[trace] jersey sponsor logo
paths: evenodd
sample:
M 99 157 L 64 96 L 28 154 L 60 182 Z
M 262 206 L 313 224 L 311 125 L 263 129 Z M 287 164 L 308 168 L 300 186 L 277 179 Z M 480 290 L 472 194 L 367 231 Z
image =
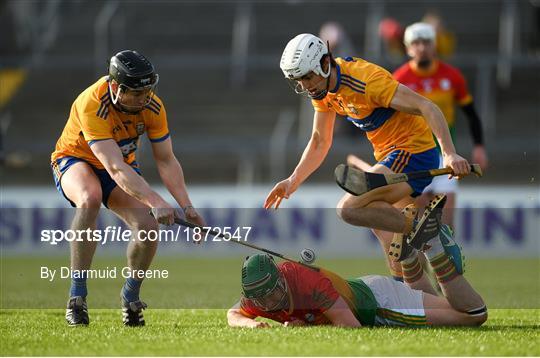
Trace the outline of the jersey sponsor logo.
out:
M 119 142 L 118 143 L 119 147 L 122 152 L 123 156 L 126 157 L 131 153 L 137 150 L 137 138 L 132 138 L 130 139 L 123 140 Z
M 136 124 L 136 131 L 139 136 L 143 134 L 145 130 L 145 126 L 144 122 L 140 122 Z
M 362 130 L 365 131 L 372 131 L 377 129 L 383 125 L 388 119 L 392 117 L 395 112 L 395 110 L 391 108 L 377 107 L 379 108 L 374 109 L 371 114 L 361 119 L 353 118 L 348 116 L 346 119 Z

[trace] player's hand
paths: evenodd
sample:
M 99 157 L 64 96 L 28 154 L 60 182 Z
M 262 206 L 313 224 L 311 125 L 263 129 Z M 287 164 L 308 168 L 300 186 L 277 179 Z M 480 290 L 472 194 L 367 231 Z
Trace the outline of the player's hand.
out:
M 196 224 L 200 226 L 207 226 L 205 221 L 199 213 L 191 206 L 190 206 L 186 208 L 184 212 L 186 220 L 192 223 Z
M 155 218 L 158 223 L 166 225 L 174 225 L 175 209 L 171 207 L 167 204 L 163 204 L 164 207 L 154 208 L 151 209 L 152 216 Z
M 184 211 L 184 215 L 186 220 L 192 223 L 203 227 L 207 226 L 205 221 L 195 209 L 191 206 L 187 206 L 183 211 Z M 201 244 L 204 240 L 193 240 L 193 242 L 197 244 Z
M 485 148 L 483 145 L 477 145 L 473 147 L 472 155 L 472 159 L 473 163 L 478 163 L 483 171 L 484 170 L 488 167 L 488 160 Z
M 453 175 L 449 175 L 449 178 L 456 177 L 459 179 L 464 176 L 470 173 L 470 165 L 467 160 L 460 156 L 456 153 L 452 153 L 450 154 L 444 155 L 443 160 L 444 167 L 451 168 L 453 171 Z
M 290 177 L 276 184 L 266 198 L 264 204 L 264 208 L 267 209 L 274 207 L 277 210 L 283 199 L 288 199 L 294 191 L 292 183 Z
M 283 325 L 285 327 L 296 327 L 305 326 L 306 324 L 305 322 L 300 320 L 294 319 L 293 320 L 284 322 Z
M 252 322 L 247 323 L 246 326 L 248 328 L 267 328 L 271 327 L 269 323 L 265 322 L 263 322 L 252 320 Z

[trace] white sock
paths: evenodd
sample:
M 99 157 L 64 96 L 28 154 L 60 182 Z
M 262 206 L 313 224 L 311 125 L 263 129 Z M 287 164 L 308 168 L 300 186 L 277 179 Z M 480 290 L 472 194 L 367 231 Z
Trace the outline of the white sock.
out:
M 430 246 L 430 247 L 424 251 L 424 253 L 428 260 L 431 261 L 445 252 L 438 234 L 437 236 L 433 238 L 425 244 Z

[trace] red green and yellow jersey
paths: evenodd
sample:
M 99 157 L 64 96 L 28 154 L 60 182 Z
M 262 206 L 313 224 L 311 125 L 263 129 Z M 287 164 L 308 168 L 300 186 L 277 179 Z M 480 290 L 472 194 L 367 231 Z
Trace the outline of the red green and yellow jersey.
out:
M 455 112 L 456 105 L 463 106 L 472 102 L 472 97 L 468 91 L 466 82 L 463 76 L 459 70 L 439 60 L 433 62 L 429 68 L 425 70 L 420 69 L 412 60 L 406 63 L 396 70 L 393 75 L 396 80 L 435 103 L 442 111 L 447 121 L 452 136 L 454 136 Z
M 335 88 L 329 91 L 325 99 L 312 101 L 315 110 L 319 112 L 327 112 L 332 111 L 344 116 L 355 125 L 366 132 L 367 137 L 373 145 L 375 158 L 379 161 L 391 152 L 397 150 L 402 150 L 414 154 L 426 151 L 435 147 L 431 130 L 423 117 L 397 111 L 389 107 L 399 84 L 388 71 L 376 65 L 359 58 L 349 57 L 345 59 L 337 58 L 337 83 Z
M 287 284 L 289 299 L 289 307 L 285 310 L 268 312 L 260 309 L 250 300 L 244 297 L 240 302 L 240 309 L 244 315 L 251 318 L 264 317 L 283 323 L 287 321 L 299 320 L 312 325 L 332 324 L 324 314 L 337 300 L 341 296 L 362 325 L 373 325 L 375 318 L 377 304 L 371 290 L 360 280 L 345 280 L 338 275 L 324 269 L 316 271 L 292 262 L 286 262 L 278 264 L 278 269 L 283 276 Z
M 117 110 L 113 105 L 109 94 L 107 77 L 102 77 L 79 95 L 72 105 L 69 117 L 62 133 L 56 144 L 55 150 L 51 156 L 52 162 L 64 157 L 76 157 L 82 159 L 98 169 L 104 169 L 103 165 L 95 156 L 90 147 L 94 143 L 101 140 L 112 139 L 117 143 L 121 150 L 126 164 L 135 165 L 136 158 L 135 153 L 138 147 L 140 136 L 146 132 L 150 141 L 155 142 L 166 140 L 169 136 L 166 112 L 161 100 L 155 95 L 147 106 L 140 112 L 136 114 L 128 114 Z

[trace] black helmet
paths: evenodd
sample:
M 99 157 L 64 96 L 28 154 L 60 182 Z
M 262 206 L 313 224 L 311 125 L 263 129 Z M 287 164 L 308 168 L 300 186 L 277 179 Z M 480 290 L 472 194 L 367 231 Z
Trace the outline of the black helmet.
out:
M 153 85 L 157 82 L 157 75 L 153 66 L 144 56 L 133 50 L 125 50 L 116 54 L 110 59 L 109 68 L 109 78 L 115 80 L 120 84 L 132 89 L 138 89 Z
M 117 103 L 121 92 L 125 92 L 129 90 L 139 91 L 143 90 L 148 91 L 148 96 L 144 105 L 150 103 L 155 88 L 159 80 L 159 76 L 155 72 L 154 67 L 147 58 L 135 51 L 131 50 L 124 50 L 111 57 L 109 64 L 109 80 L 113 80 L 118 83 L 118 90 L 115 94 L 111 89 L 111 98 L 114 104 L 117 104 L 129 113 L 136 113 L 143 109 L 143 106 L 130 106 L 123 103 Z

